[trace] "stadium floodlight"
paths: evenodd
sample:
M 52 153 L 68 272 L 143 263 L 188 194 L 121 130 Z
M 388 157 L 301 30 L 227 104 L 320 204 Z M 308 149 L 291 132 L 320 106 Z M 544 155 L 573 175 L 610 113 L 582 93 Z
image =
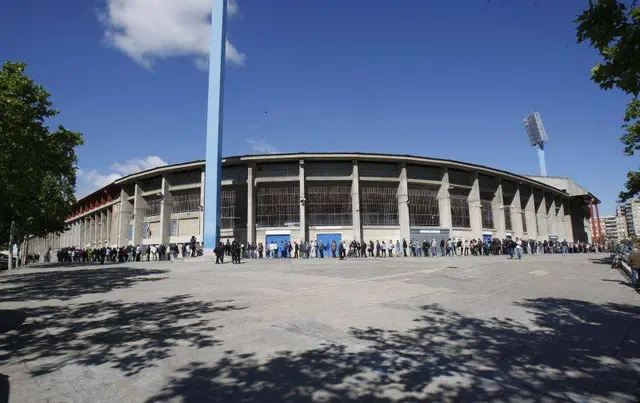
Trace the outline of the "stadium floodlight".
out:
M 547 135 L 542 122 L 540 114 L 536 111 L 527 116 L 523 120 L 527 136 L 531 145 L 537 148 L 540 168 L 540 176 L 547 176 L 546 167 L 546 161 L 544 151 L 544 145 L 547 141 Z

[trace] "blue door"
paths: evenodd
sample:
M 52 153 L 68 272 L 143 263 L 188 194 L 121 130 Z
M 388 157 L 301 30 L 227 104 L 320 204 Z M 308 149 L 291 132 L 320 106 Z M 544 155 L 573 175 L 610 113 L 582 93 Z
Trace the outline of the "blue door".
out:
M 267 248 L 274 242 L 278 244 L 277 256 L 270 256 L 273 257 L 281 257 L 283 247 L 284 243 L 289 244 L 290 242 L 290 235 L 266 235 L 265 244 Z
M 319 246 L 322 241 L 324 252 L 324 257 L 332 257 L 331 250 L 331 242 L 334 241 L 338 244 L 342 241 L 342 235 L 338 233 L 325 233 L 321 234 L 317 234 L 316 238 Z M 336 251 L 337 254 L 337 248 Z M 318 254 L 319 257 L 319 251 Z

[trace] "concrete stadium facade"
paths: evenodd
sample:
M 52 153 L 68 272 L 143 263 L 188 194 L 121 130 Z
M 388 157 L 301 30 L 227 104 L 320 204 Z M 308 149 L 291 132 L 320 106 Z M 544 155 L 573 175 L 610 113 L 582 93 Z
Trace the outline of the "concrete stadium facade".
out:
M 591 205 L 600 201 L 568 178 L 547 179 L 520 175 L 489 167 L 456 161 L 403 155 L 352 153 L 297 153 L 290 154 L 250 155 L 224 158 L 222 162 L 221 237 L 255 243 L 286 238 L 291 241 L 312 240 L 328 236 L 346 241 L 357 240 L 399 240 L 406 239 L 507 237 L 542 240 L 549 239 L 590 242 Z M 202 241 L 205 161 L 195 161 L 151 169 L 121 178 L 78 201 L 73 213 L 67 218 L 68 230 L 63 233 L 29 240 L 28 253 L 43 253 L 50 247 L 54 250 L 66 247 L 92 248 L 108 246 L 185 243 L 193 236 Z

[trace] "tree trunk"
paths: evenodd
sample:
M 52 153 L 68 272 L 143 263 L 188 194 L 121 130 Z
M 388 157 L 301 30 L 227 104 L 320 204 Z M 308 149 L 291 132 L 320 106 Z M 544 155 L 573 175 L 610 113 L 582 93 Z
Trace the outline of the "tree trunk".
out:
M 23 251 L 23 257 L 22 261 L 23 265 L 25 265 L 27 264 L 28 256 L 28 237 L 26 236 L 24 237 L 23 246 L 24 244 Z
M 15 222 L 11 220 L 10 232 L 9 236 L 10 236 L 8 251 L 9 260 L 8 261 L 8 269 L 9 271 L 13 269 L 13 244 L 14 240 Z

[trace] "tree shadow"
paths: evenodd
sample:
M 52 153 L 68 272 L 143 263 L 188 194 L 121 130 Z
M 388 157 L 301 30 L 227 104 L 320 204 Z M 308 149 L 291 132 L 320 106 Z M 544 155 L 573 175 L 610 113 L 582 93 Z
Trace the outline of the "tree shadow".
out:
M 364 348 L 355 349 L 342 344 L 330 344 L 300 353 L 283 351 L 263 362 L 251 354 L 237 354 L 230 350 L 214 365 L 196 361 L 181 369 L 159 394 L 147 401 L 152 402 L 179 399 L 184 402 L 308 402 L 312 401 L 341 402 L 492 401 L 587 400 L 588 396 L 606 401 L 635 401 L 634 394 L 637 390 L 639 347 L 640 331 L 630 332 L 640 313 L 639 307 L 613 304 L 601 305 L 566 299 L 540 298 L 527 300 L 516 305 L 525 308 L 532 318 L 532 323 L 520 323 L 511 319 L 468 317 L 435 305 L 424 306 L 414 328 L 404 332 L 377 328 L 351 329 L 350 333 Z
M 156 281 L 166 278 L 156 275 L 168 273 L 168 270 L 121 267 L 111 267 L 109 268 L 49 271 L 45 272 L 10 275 L 0 277 L 0 302 L 58 299 L 67 300 L 86 294 L 105 293 L 115 289 L 128 288 L 139 282 Z
M 1 373 L 0 374 L 0 403 L 7 403 L 9 402 L 10 390 L 10 383 L 9 378 L 8 376 Z
M 0 334 L 2 334 L 18 328 L 19 328 L 26 319 L 26 315 L 22 311 L 18 310 L 0 310 Z
M 34 269 L 38 268 L 42 269 L 61 268 L 86 267 L 101 267 L 113 265 L 124 264 L 121 262 L 117 262 L 105 261 L 104 265 L 97 262 L 61 262 L 55 261 L 53 262 L 43 262 L 31 263 L 27 265 L 19 266 L 21 267 L 17 269 L 24 268 Z
M 20 359 L 28 362 L 34 376 L 50 373 L 69 363 L 85 365 L 97 365 L 109 363 L 130 376 L 146 368 L 154 366 L 157 361 L 170 357 L 173 348 L 180 345 L 202 348 L 215 345 L 219 342 L 212 335 L 217 328 L 207 316 L 213 313 L 245 309 L 231 304 L 231 300 L 207 302 L 190 300 L 188 295 L 179 295 L 152 302 L 126 303 L 119 301 L 103 301 L 67 306 L 48 306 L 22 310 L 29 320 L 16 331 L 0 336 L 0 366 Z

